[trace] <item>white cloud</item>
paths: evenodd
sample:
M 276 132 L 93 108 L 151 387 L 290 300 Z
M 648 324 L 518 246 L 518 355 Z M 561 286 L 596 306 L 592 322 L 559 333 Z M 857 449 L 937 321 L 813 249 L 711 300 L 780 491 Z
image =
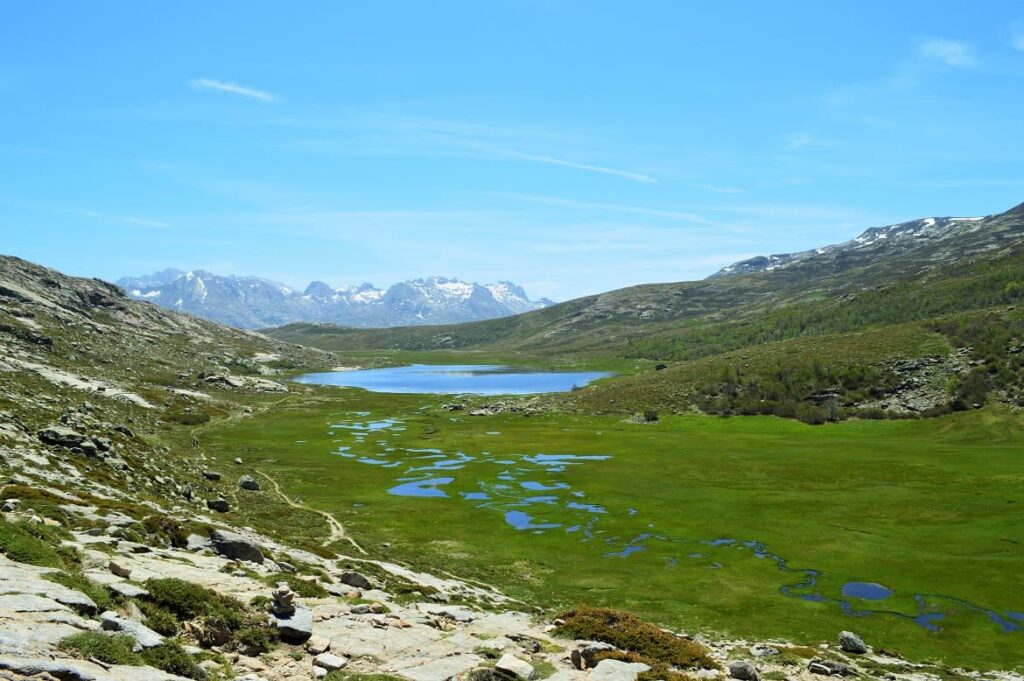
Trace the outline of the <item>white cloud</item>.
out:
M 1011 44 L 1014 49 L 1024 51 L 1024 26 L 1018 25 L 1013 26 L 1013 32 L 1011 38 Z
M 232 83 L 206 78 L 199 78 L 188 82 L 193 88 L 207 90 L 212 90 L 256 99 L 267 102 L 274 102 L 280 99 L 276 96 L 269 92 Z
M 949 66 L 958 67 L 967 67 L 975 65 L 978 61 L 970 44 L 960 41 L 941 39 L 927 39 L 919 45 L 919 53 L 926 58 L 941 62 Z
M 162 229 L 171 227 L 170 223 L 141 217 L 127 216 L 122 219 L 125 223 L 137 226 Z
M 535 162 L 561 166 L 585 171 L 622 177 L 643 183 L 657 183 L 656 179 L 648 175 L 639 173 L 596 165 L 575 162 L 549 156 L 529 154 L 512 150 L 502 149 L 495 149 L 497 153 L 513 158 Z
M 820 142 L 811 134 L 803 132 L 797 132 L 786 135 L 784 139 L 786 149 L 794 151 L 808 147 L 820 145 Z

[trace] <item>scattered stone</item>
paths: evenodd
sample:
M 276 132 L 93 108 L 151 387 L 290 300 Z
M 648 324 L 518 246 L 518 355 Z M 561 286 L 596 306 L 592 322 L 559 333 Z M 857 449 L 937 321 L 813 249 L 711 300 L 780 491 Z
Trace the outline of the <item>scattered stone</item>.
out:
M 186 540 L 186 550 L 196 552 L 206 549 L 212 549 L 212 542 L 209 537 L 205 537 L 197 534 L 189 534 Z
M 750 651 L 754 657 L 766 657 L 778 655 L 780 650 L 770 645 L 762 643 L 758 643 L 751 646 Z
M 361 615 L 370 613 L 370 606 L 367 604 L 358 604 L 351 606 L 350 611 L 351 614 Z
M 814 674 L 826 676 L 847 676 L 855 674 L 847 665 L 837 662 L 829 660 L 813 659 L 808 666 L 808 671 Z
M 322 668 L 331 671 L 343 669 L 348 663 L 348 659 L 329 652 L 324 652 L 317 655 L 313 661 L 314 666 Z
M 305 648 L 307 652 L 313 655 L 317 655 L 324 653 L 330 649 L 331 643 L 330 639 L 323 636 L 312 635 L 306 643 Z
M 598 663 L 589 676 L 589 681 L 635 681 L 641 673 L 651 670 L 648 665 L 641 663 L 628 663 L 610 659 L 604 659 Z
M 238 480 L 238 486 L 243 489 L 251 491 L 261 491 L 261 486 L 252 476 L 244 475 Z
M 597 663 L 597 655 L 604 652 L 609 652 L 617 649 L 613 646 L 607 643 L 592 641 L 582 641 L 578 643 L 578 647 L 571 652 L 570 657 L 572 663 L 575 668 L 581 670 L 585 670 L 595 667 Z
M 531 664 L 510 654 L 506 653 L 498 661 L 494 667 L 499 671 L 504 672 L 516 679 L 530 679 L 534 673 L 534 669 Z
M 130 579 L 131 573 L 131 569 L 111 559 L 108 564 L 108 568 L 111 573 L 119 577 L 126 579 Z
M 842 631 L 839 635 L 839 643 L 842 650 L 848 653 L 861 655 L 868 653 L 868 647 L 858 635 L 849 631 Z
M 245 561 L 261 564 L 264 562 L 264 556 L 260 546 L 254 541 L 242 535 L 232 532 L 218 529 L 211 532 L 211 545 L 215 552 L 230 559 Z
M 234 463 L 237 465 L 241 465 L 243 464 L 243 460 L 239 457 L 237 457 L 234 459 Z
M 287 616 L 291 615 L 296 611 L 295 598 L 295 594 L 286 582 L 279 582 L 273 592 L 273 598 L 272 611 L 274 615 L 281 616 Z
M 0 507 L 0 511 L 5 512 L 10 512 L 17 511 L 20 507 L 21 503 L 20 499 L 15 498 L 11 498 L 4 501 L 2 507 Z
M 137 641 L 134 647 L 136 651 L 161 645 L 164 641 L 164 637 L 138 622 L 123 618 L 112 611 L 105 611 L 100 617 L 102 630 L 108 631 L 121 632 L 132 636 Z
M 207 507 L 211 510 L 223 513 L 227 512 L 231 509 L 228 503 L 224 498 L 219 498 L 215 499 L 208 499 L 206 502 Z
M 291 563 L 284 561 L 277 561 L 277 565 L 279 569 L 283 572 L 292 573 L 296 573 L 296 568 Z
M 363 575 L 357 572 L 345 572 L 340 576 L 340 581 L 343 583 L 356 588 L 365 590 L 372 589 L 372 583 Z
M 205 479 L 212 481 L 217 481 L 221 480 L 222 476 L 220 472 L 209 470 L 205 470 L 202 474 Z
M 47 444 L 57 445 L 70 448 L 78 445 L 88 437 L 66 426 L 54 425 L 37 431 L 37 436 L 39 440 Z
M 749 661 L 743 660 L 738 660 L 730 663 L 728 670 L 731 678 L 743 681 L 760 681 L 760 676 L 756 668 Z

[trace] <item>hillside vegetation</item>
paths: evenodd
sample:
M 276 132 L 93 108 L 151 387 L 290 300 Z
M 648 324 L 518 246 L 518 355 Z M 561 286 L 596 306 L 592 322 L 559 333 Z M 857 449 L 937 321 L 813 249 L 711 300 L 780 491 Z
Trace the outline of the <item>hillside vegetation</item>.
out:
M 862 248 L 835 250 L 777 269 L 692 282 L 639 286 L 583 298 L 519 316 L 465 325 L 358 331 L 323 325 L 292 325 L 269 331 L 276 338 L 339 351 L 393 350 L 412 351 L 462 350 L 550 361 L 554 358 L 595 363 L 626 359 L 648 360 L 671 367 L 592 387 L 571 396 L 565 404 L 593 411 L 631 411 L 644 408 L 683 411 L 694 408 L 713 413 L 772 413 L 816 422 L 852 415 L 876 417 L 912 413 L 936 414 L 984 403 L 990 394 L 1012 404 L 1021 404 L 1021 321 L 1014 309 L 1024 295 L 1024 205 L 1003 214 L 950 226 L 923 239 L 920 234 L 887 241 L 881 238 Z M 921 358 L 933 363 L 923 371 L 898 362 Z M 929 394 L 900 399 L 911 387 Z M 933 389 L 926 391 L 913 381 L 928 381 Z

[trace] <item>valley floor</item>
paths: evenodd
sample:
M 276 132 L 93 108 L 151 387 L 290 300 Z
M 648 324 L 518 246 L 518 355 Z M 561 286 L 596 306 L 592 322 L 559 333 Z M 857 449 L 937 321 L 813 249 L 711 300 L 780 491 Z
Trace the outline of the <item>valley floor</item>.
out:
M 292 395 L 252 418 L 212 424 L 196 433 L 204 449 L 225 465 L 236 457 L 277 479 L 288 495 L 334 516 L 372 557 L 402 561 L 439 574 L 454 573 L 492 585 L 552 612 L 583 603 L 621 607 L 673 628 L 715 636 L 786 639 L 807 644 L 833 640 L 839 630 L 854 629 L 871 644 L 906 656 L 980 668 L 1019 668 L 1024 640 L 1024 603 L 1018 575 L 1024 574 L 1023 418 L 997 408 L 917 421 L 853 421 L 817 427 L 770 417 L 723 418 L 672 416 L 650 424 L 629 423 L 620 417 L 508 413 L 472 416 L 474 406 L 435 396 L 389 395 L 339 389 L 315 389 Z M 252 511 L 246 522 L 272 529 L 274 518 Z

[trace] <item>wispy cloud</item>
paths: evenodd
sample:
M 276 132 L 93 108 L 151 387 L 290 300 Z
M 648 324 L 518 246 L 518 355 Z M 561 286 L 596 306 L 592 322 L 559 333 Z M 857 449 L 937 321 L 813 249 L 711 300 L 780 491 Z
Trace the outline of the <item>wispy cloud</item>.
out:
M 787 150 L 794 151 L 808 147 L 821 145 L 821 142 L 812 134 L 804 132 L 797 132 L 788 134 L 784 137 L 785 147 Z
M 153 228 L 158 228 L 163 229 L 168 228 L 172 225 L 166 222 L 147 218 L 131 216 L 123 217 L 124 222 L 132 225 Z
M 940 62 L 953 67 L 967 67 L 976 65 L 978 61 L 970 44 L 962 41 L 934 38 L 923 41 L 918 48 L 919 54 L 926 58 Z
M 1020 24 L 1016 24 L 1012 27 L 1011 42 L 1012 47 L 1017 50 L 1024 51 L 1024 25 Z
M 702 190 L 720 194 L 738 194 L 745 193 L 746 190 L 738 187 L 712 184 L 708 183 L 690 183 L 691 187 Z
M 604 166 L 575 162 L 550 156 L 530 154 L 506 149 L 494 150 L 502 155 L 523 160 L 566 167 L 596 173 L 617 176 L 644 183 L 657 183 L 656 179 L 648 175 Z
M 274 102 L 279 101 L 278 97 L 270 92 L 233 83 L 207 78 L 198 78 L 189 82 L 189 85 L 196 89 L 217 91 L 256 99 L 267 102 Z
M 149 228 L 164 229 L 170 228 L 172 226 L 169 222 L 136 216 L 115 216 L 108 215 L 89 209 L 81 209 L 76 211 L 79 215 L 93 219 L 117 222 L 130 225 Z

